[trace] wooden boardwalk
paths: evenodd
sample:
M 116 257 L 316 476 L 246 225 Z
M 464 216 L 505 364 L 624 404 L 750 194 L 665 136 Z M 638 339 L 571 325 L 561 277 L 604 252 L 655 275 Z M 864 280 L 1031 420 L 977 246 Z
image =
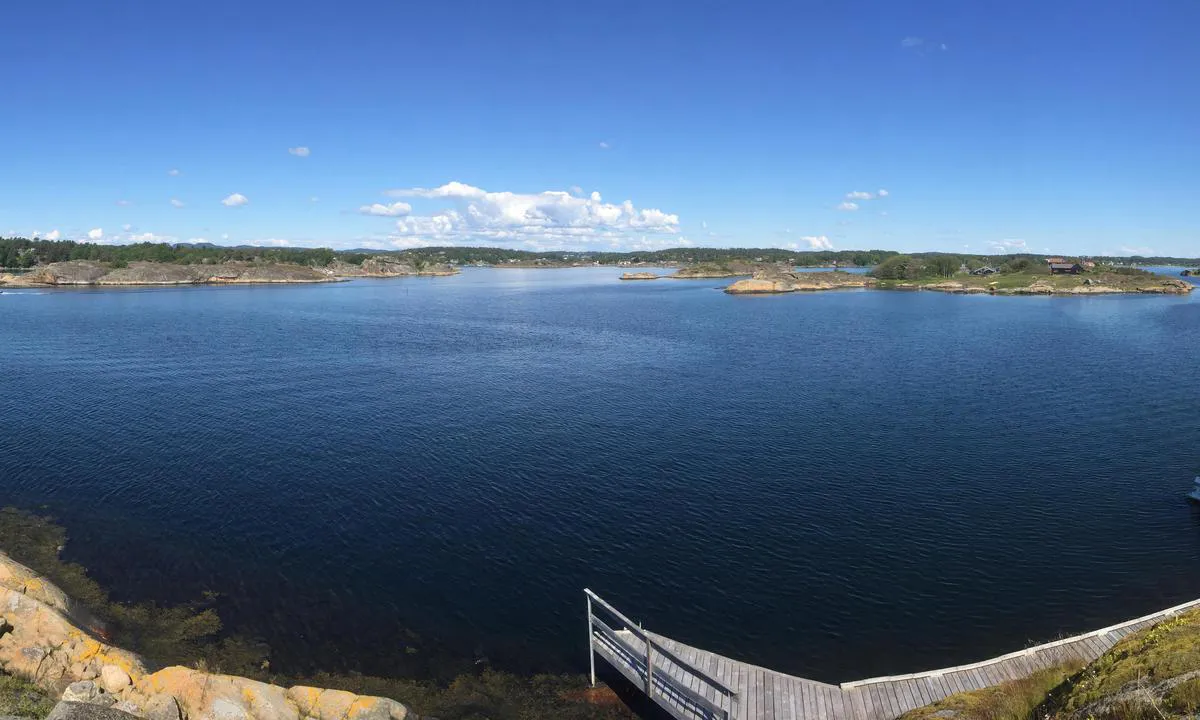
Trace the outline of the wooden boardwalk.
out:
M 698 718 L 752 720 L 893 720 L 906 712 L 960 692 L 975 690 L 1026 677 L 1037 670 L 1072 661 L 1092 662 L 1125 636 L 1199 605 L 1199 599 L 1126 622 L 971 664 L 904 675 L 880 677 L 832 685 L 784 674 L 695 648 L 640 628 L 593 593 L 587 591 L 593 685 L 595 657 L 601 657 L 678 720 L 690 720 Z

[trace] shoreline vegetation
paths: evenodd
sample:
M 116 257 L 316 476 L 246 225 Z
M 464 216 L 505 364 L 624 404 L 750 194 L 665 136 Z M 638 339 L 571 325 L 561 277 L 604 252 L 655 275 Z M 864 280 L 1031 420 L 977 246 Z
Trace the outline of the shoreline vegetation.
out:
M 591 688 L 584 675 L 518 675 L 479 665 L 448 680 L 360 675 L 352 672 L 292 671 L 271 665 L 270 648 L 260 641 L 224 630 L 210 599 L 172 607 L 148 603 L 133 605 L 114 601 L 78 564 L 62 561 L 60 554 L 67 542 L 66 530 L 49 519 L 15 508 L 0 508 L 0 601 L 6 609 L 0 620 L 0 714 L 43 719 L 48 706 L 66 693 L 77 699 L 125 710 L 149 720 L 198 720 L 214 717 L 214 709 L 237 707 L 245 720 L 410 720 L 431 716 L 446 720 L 514 720 L 536 717 L 554 717 L 569 720 L 615 720 L 633 717 L 621 700 L 608 687 Z
M 591 690 L 583 676 L 517 676 L 487 669 L 441 684 L 414 680 L 316 672 L 294 677 L 271 668 L 265 647 L 234 635 L 220 636 L 220 621 L 213 610 L 194 605 L 166 608 L 151 604 L 133 606 L 114 602 L 81 566 L 60 560 L 66 532 L 49 520 L 9 507 L 0 510 L 0 600 L 6 609 L 0 625 L 0 713 L 18 718 L 43 719 L 59 697 L 116 709 L 150 720 L 201 720 L 232 715 L 249 720 L 415 720 L 424 716 L 447 720 L 514 720 L 538 717 L 596 720 L 634 717 L 619 696 L 606 688 Z M 899 720 L 1173 720 L 1194 717 L 1200 709 L 1200 612 L 1197 608 L 1127 636 L 1089 665 L 1073 660 L 999 685 L 957 694 L 904 714 Z

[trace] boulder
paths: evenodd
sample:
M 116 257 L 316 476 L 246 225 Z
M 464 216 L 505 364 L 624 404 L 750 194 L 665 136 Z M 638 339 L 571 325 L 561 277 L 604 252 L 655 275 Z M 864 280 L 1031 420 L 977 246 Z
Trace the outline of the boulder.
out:
M 113 707 L 105 707 L 92 704 L 67 701 L 62 701 L 55 706 L 45 720 L 137 720 L 138 716 Z
M 64 691 L 61 698 L 63 702 L 93 704 L 106 706 L 116 704 L 116 699 L 106 693 L 92 681 L 86 680 L 70 684 Z
M 182 716 L 180 706 L 174 697 L 168 694 L 161 693 L 152 695 L 148 698 L 144 706 L 143 716 L 148 720 L 181 720 Z
M 115 694 L 120 692 L 131 684 L 131 679 L 128 673 L 119 667 L 112 665 L 105 665 L 101 668 L 100 675 L 101 685 L 106 692 Z

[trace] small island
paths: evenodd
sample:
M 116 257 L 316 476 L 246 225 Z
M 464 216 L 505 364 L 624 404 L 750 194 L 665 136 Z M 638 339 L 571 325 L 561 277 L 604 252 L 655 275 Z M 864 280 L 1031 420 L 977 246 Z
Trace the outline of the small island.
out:
M 660 278 L 660 276 L 651 272 L 628 272 L 622 274 L 619 279 L 622 280 L 656 280 Z
M 1054 257 L 1042 259 L 1020 256 L 995 265 L 983 264 L 977 259 L 935 254 L 919 256 L 899 255 L 888 258 L 866 274 L 839 272 L 800 272 L 781 266 L 759 266 L 750 278 L 739 280 L 725 288 L 727 294 L 776 294 L 849 288 L 871 288 L 883 290 L 923 290 L 960 294 L 1023 295 L 1170 294 L 1186 294 L 1194 291 L 1195 285 L 1186 281 L 1123 265 L 1101 264 L 1088 260 L 1077 261 Z
M 874 286 L 874 279 L 865 275 L 837 271 L 821 272 L 800 272 L 781 270 L 773 268 L 757 271 L 752 278 L 739 280 L 725 288 L 726 293 L 735 295 L 750 294 L 777 294 L 798 292 L 830 290 L 844 288 L 861 288 Z

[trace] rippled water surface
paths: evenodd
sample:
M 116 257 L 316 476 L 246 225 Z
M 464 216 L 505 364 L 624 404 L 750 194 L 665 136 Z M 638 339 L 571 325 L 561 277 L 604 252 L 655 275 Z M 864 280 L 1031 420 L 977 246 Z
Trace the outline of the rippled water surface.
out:
M 471 270 L 458 277 L 301 286 L 23 293 L 0 296 L 0 502 L 51 510 L 72 532 L 68 551 L 122 598 L 179 601 L 217 590 L 228 625 L 268 640 L 279 663 L 318 662 L 387 673 L 412 634 L 519 669 L 586 668 L 582 587 L 591 587 L 655 630 L 749 661 L 830 681 L 944 665 L 1016 649 L 1028 641 L 1105 624 L 1200 596 L 1200 516 L 1182 499 L 1199 467 L 1200 297 L 999 298 L 860 291 L 772 297 L 730 297 L 714 290 L 720 281 L 618 282 L 613 270 Z

